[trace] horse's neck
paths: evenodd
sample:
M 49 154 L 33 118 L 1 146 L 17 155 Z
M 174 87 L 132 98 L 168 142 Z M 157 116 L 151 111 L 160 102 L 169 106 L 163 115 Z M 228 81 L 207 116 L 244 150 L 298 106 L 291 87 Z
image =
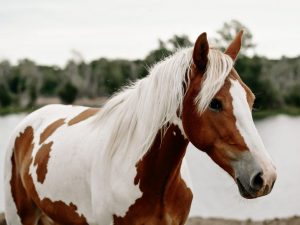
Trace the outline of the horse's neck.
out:
M 188 215 L 192 199 L 192 193 L 183 180 L 181 179 L 180 170 L 183 158 L 185 154 L 188 142 L 181 133 L 180 129 L 175 125 L 171 125 L 167 130 L 163 137 L 160 131 L 159 131 L 151 148 L 137 165 L 137 174 L 134 182 L 139 188 L 142 193 L 142 195 L 128 210 L 125 217 L 114 217 L 114 224 L 160 224 L 164 225 L 169 224 L 184 224 Z
M 135 183 L 139 182 L 139 186 L 142 192 L 145 194 L 163 197 L 166 192 L 168 192 L 170 187 L 172 188 L 172 184 L 180 179 L 180 170 L 183 158 L 185 154 L 187 145 L 188 145 L 188 140 L 185 139 L 180 130 L 176 125 L 171 125 L 167 130 L 163 137 L 160 131 L 159 131 L 151 148 L 148 152 L 138 164 L 137 167 L 137 175 L 135 181 Z

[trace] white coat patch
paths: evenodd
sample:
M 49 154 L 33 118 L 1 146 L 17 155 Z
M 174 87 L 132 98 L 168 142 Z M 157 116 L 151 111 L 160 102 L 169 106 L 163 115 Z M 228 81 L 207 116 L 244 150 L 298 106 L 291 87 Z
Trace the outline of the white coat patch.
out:
M 236 126 L 239 132 L 243 138 L 249 150 L 260 164 L 264 171 L 270 171 L 274 170 L 274 168 L 270 157 L 266 150 L 261 138 L 257 130 L 253 121 L 251 112 L 248 104 L 245 89 L 241 85 L 238 80 L 230 79 L 231 83 L 230 92 L 232 99 L 233 113 L 236 119 Z M 269 168 L 271 165 L 273 168 Z

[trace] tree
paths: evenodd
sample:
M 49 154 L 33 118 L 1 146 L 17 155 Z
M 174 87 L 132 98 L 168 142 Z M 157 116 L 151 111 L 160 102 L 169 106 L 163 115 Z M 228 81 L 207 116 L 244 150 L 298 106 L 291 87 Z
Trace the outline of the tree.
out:
M 40 66 L 38 67 L 41 74 L 41 83 L 40 94 L 43 96 L 49 97 L 52 96 L 57 96 L 59 86 L 62 82 L 62 69 L 59 68 L 54 66 Z
M 11 66 L 9 62 L 7 61 L 2 61 L 0 64 L 0 106 L 2 107 L 6 107 L 10 105 L 12 103 L 12 99 L 9 91 L 8 80 L 9 76 L 11 72 Z
M 158 48 L 151 51 L 150 52 L 146 57 L 144 60 L 144 62 L 146 65 L 146 66 L 150 67 L 155 64 L 155 63 L 172 54 L 172 50 L 167 47 L 167 43 L 161 40 L 157 41 L 159 42 Z
M 5 107 L 9 106 L 12 102 L 12 99 L 7 88 L 4 84 L 0 84 L 0 107 Z
M 153 50 L 148 54 L 144 60 L 144 63 L 149 67 L 153 65 L 161 60 L 177 51 L 177 49 L 185 47 L 188 47 L 192 45 L 192 43 L 189 39 L 187 35 L 175 35 L 167 41 L 165 42 L 161 40 L 158 41 L 158 48 L 154 50 Z M 148 73 L 144 73 L 145 76 Z
M 293 106 L 300 107 L 300 85 L 294 85 L 288 92 L 285 97 L 286 104 L 287 102 L 288 104 Z
M 66 82 L 69 82 L 79 90 L 83 90 L 84 86 L 83 78 L 80 73 L 78 64 L 77 63 L 75 60 L 69 60 L 63 72 L 63 76 L 64 76 Z
M 63 85 L 58 93 L 59 96 L 62 102 L 66 104 L 72 104 L 75 100 L 77 96 L 78 90 L 71 82 L 68 82 Z
M 251 58 L 242 55 L 238 59 L 235 65 L 235 67 L 242 79 L 249 87 L 256 96 L 255 105 L 254 103 L 254 108 L 259 109 L 270 109 L 278 107 L 281 104 L 280 99 L 279 92 L 277 92 L 271 82 L 267 77 L 263 76 L 263 70 L 267 63 L 265 59 L 257 56 Z
M 220 48 L 224 51 L 229 45 L 233 39 L 240 30 L 244 30 L 243 40 L 242 43 L 242 47 L 240 51 L 240 54 L 246 55 L 252 50 L 253 52 L 256 45 L 256 44 L 253 43 L 253 36 L 249 29 L 244 25 L 238 21 L 236 20 L 232 20 L 224 23 L 222 28 L 217 31 L 218 36 L 220 37 L 213 39 L 214 44 L 215 43 L 216 47 Z
M 20 80 L 17 91 L 19 102 L 21 106 L 26 107 L 32 106 L 34 105 L 37 98 L 38 92 L 40 88 L 40 73 L 38 69 L 38 68 L 33 61 L 26 59 L 20 61 L 16 73 L 17 71 Z
M 179 36 L 180 35 L 174 35 L 173 37 L 168 40 L 168 44 L 169 42 L 172 46 L 172 52 L 176 51 L 179 48 L 189 47 L 192 46 L 193 43 L 190 41 L 188 36 L 187 35 L 183 35 Z

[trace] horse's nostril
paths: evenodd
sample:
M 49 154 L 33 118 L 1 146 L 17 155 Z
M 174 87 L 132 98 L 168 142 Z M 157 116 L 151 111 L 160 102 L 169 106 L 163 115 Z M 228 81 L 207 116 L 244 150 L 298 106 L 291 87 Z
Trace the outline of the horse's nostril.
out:
M 251 186 L 251 188 L 255 190 L 256 191 L 260 190 L 263 186 L 264 182 L 262 177 L 263 173 L 261 172 L 258 173 L 254 176 L 252 177 L 250 182 Z

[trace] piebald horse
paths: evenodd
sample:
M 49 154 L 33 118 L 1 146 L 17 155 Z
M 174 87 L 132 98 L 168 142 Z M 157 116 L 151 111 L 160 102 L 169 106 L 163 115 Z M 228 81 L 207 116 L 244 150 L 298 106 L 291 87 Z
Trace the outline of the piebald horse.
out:
M 251 111 L 255 97 L 249 88 L 244 84 L 233 66 L 241 46 L 242 33 L 240 31 L 224 53 L 209 46 L 206 33 L 200 34 L 193 48 L 180 49 L 173 55 L 156 64 L 150 71 L 147 77 L 126 88 L 111 98 L 102 109 L 75 106 L 53 105 L 46 106 L 28 115 L 16 128 L 10 140 L 5 161 L 5 214 L 8 225 L 42 225 L 46 224 L 77 225 L 95 224 L 104 225 L 138 225 L 142 224 L 183 225 L 188 216 L 192 200 L 192 192 L 182 170 L 183 159 L 189 142 L 209 155 L 213 161 L 226 171 L 235 181 L 242 196 L 246 198 L 254 198 L 268 194 L 271 190 L 276 178 L 276 170 L 256 129 L 252 118 Z

